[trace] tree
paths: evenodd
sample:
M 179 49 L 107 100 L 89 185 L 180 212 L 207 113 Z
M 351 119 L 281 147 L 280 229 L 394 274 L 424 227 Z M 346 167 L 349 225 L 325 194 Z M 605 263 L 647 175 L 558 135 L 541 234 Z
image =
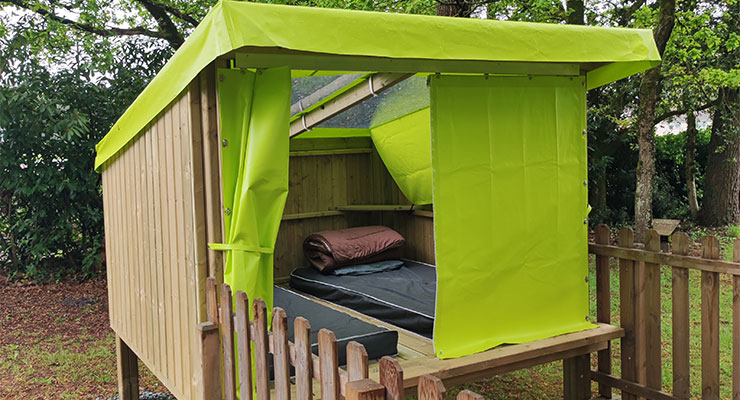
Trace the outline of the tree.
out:
M 637 114 L 637 135 L 639 151 L 636 175 L 635 208 L 635 229 L 636 237 L 641 240 L 652 219 L 652 200 L 654 187 L 655 169 L 655 148 L 654 129 L 655 113 L 661 86 L 661 65 L 644 72 L 640 86 L 639 93 L 640 102 Z M 662 55 L 672 32 L 675 21 L 675 11 L 676 7 L 675 0 L 660 0 L 657 24 L 654 30 L 654 38 L 659 51 Z

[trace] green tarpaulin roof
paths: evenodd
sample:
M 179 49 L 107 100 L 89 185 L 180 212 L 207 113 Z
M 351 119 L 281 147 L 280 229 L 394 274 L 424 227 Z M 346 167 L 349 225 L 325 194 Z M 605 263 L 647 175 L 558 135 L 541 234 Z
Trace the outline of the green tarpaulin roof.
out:
M 208 14 L 192 34 L 98 144 L 95 165 L 97 169 L 129 142 L 195 78 L 199 72 L 218 57 L 234 50 L 282 55 L 285 63 L 292 66 L 291 59 L 312 54 L 308 62 L 324 57 L 349 56 L 363 56 L 367 71 L 383 70 L 377 66 L 387 66 L 389 60 L 418 60 L 430 71 L 406 71 L 411 72 L 435 72 L 434 67 L 446 68 L 458 62 L 462 73 L 472 61 L 479 64 L 469 72 L 480 72 L 481 62 L 577 63 L 579 68 L 587 73 L 588 88 L 597 87 L 658 65 L 660 58 L 651 31 L 620 28 L 606 28 L 442 17 L 285 6 L 221 0 Z

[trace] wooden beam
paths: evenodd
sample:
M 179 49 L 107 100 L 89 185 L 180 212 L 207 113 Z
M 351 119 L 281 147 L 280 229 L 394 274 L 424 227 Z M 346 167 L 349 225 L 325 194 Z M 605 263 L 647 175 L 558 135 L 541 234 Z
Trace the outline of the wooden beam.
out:
M 606 256 L 622 258 L 631 260 L 685 268 L 709 272 L 725 273 L 735 275 L 740 275 L 740 263 L 726 261 L 719 259 L 710 259 L 666 253 L 653 252 L 634 248 L 623 248 L 615 246 L 589 243 L 589 253 Z
M 613 387 L 638 396 L 653 400 L 679 400 L 678 398 L 659 390 L 649 388 L 646 386 L 635 383 L 610 375 L 595 371 L 591 371 L 591 379 L 599 383 Z
M 116 347 L 118 379 L 118 386 L 119 398 L 122 400 L 135 400 L 139 398 L 139 390 L 138 359 L 136 355 L 121 338 L 120 336 L 116 335 Z
M 355 149 L 348 149 L 326 150 L 297 151 L 290 151 L 289 154 L 290 157 L 303 157 L 320 156 L 341 155 L 364 154 L 368 154 L 372 152 L 372 148 L 359 148 Z
M 410 71 L 422 73 L 480 73 L 512 75 L 540 75 L 579 76 L 581 71 L 581 63 L 550 63 L 499 61 L 458 60 L 403 59 L 382 57 L 360 56 L 354 56 L 298 51 L 275 48 L 253 47 L 244 47 L 235 54 L 235 67 L 240 68 L 269 68 L 290 65 L 293 70 L 310 70 L 356 72 L 365 72 L 371 70 L 389 72 L 406 72 Z M 585 70 L 596 68 L 603 64 L 587 64 Z
M 301 116 L 290 124 L 290 137 L 293 138 L 349 108 L 387 89 L 413 75 L 410 73 L 377 73 L 368 77 L 368 85 L 360 84 L 350 89 L 324 104 L 320 107 Z M 370 83 L 371 79 L 373 91 L 370 90 Z
M 341 211 L 333 210 L 323 211 L 311 212 L 288 214 L 284 214 L 281 220 L 283 221 L 292 220 L 298 220 L 323 217 L 344 215 Z
M 337 206 L 336 209 L 340 211 L 350 212 L 371 211 L 406 211 L 408 212 L 413 211 L 414 206 L 409 204 L 407 205 L 347 205 Z

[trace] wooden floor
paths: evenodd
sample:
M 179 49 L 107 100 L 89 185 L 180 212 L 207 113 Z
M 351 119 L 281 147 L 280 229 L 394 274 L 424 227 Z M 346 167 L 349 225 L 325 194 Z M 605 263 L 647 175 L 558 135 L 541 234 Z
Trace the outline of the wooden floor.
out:
M 398 331 L 398 353 L 396 357 L 404 371 L 404 386 L 409 394 L 414 393 L 419 377 L 429 373 L 442 379 L 445 385 L 454 385 L 473 381 L 499 374 L 606 349 L 609 341 L 623 337 L 625 330 L 616 326 L 598 323 L 594 329 L 562 335 L 546 339 L 520 344 L 500 346 L 484 352 L 458 358 L 442 360 L 435 357 L 432 340 L 417 334 L 338 305 L 317 298 L 303 293 L 299 294 L 327 307 L 340 311 L 364 321 Z M 378 361 L 370 361 L 370 378 L 378 380 Z M 287 284 L 279 285 L 290 290 Z

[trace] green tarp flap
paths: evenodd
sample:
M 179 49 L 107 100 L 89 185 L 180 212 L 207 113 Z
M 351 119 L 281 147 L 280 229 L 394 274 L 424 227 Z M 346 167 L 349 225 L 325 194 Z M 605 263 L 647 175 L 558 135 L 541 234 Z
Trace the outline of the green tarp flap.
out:
M 432 204 L 432 178 L 431 161 L 429 108 L 424 108 L 415 112 L 370 129 L 374 145 L 391 175 L 408 200 L 417 205 Z
M 650 30 L 643 30 L 454 18 L 272 5 L 233 1 L 220 1 L 208 14 L 185 42 L 96 147 L 97 153 L 95 164 L 97 170 L 137 135 L 207 66 L 218 57 L 235 50 L 256 52 L 267 50 L 286 57 L 286 65 L 299 51 L 331 56 L 370 56 L 362 68 L 367 71 L 382 70 L 373 64 L 374 60 L 401 59 L 429 60 L 423 63 L 433 70 L 437 64 L 464 61 L 491 61 L 547 63 L 577 63 L 591 75 L 600 75 L 593 81 L 601 84 L 618 79 L 659 63 L 660 58 Z M 605 65 L 590 72 L 593 65 Z
M 584 79 L 561 77 L 489 77 L 443 76 L 431 79 L 432 156 L 437 276 L 437 296 L 434 338 L 435 353 L 441 358 L 457 357 L 482 351 L 504 343 L 520 343 L 595 327 L 586 321 L 589 311 L 587 241 L 587 152 L 584 131 L 586 109 Z
M 233 292 L 244 291 L 250 299 L 261 298 L 267 303 L 268 314 L 272 309 L 273 287 L 273 251 L 288 191 L 289 134 L 290 80 L 290 69 L 286 67 L 264 70 L 257 72 L 220 69 L 218 86 L 222 137 L 228 143 L 222 150 L 222 179 L 225 213 L 224 220 L 226 235 L 224 244 L 211 244 L 211 249 L 226 250 L 226 261 L 224 281 L 231 286 Z

